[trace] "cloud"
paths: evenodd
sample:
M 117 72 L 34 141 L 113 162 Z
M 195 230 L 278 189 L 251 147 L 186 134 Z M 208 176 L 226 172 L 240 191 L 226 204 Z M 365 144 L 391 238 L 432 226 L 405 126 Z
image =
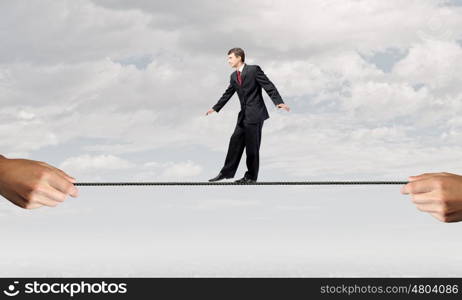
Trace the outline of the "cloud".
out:
M 135 181 L 164 180 L 168 180 L 193 178 L 201 174 L 203 169 L 202 166 L 190 160 L 184 161 L 168 161 L 164 162 L 152 161 L 140 164 L 112 155 L 92 155 L 86 154 L 75 157 L 71 157 L 62 162 L 59 167 L 80 180 L 78 181 L 89 180 L 94 180 L 105 181 L 105 178 L 120 179 L 127 179 Z
M 148 181 L 157 180 L 181 180 L 188 179 L 196 177 L 201 174 L 203 170 L 202 166 L 190 160 L 182 162 L 171 162 L 173 161 L 165 162 L 161 162 L 153 161 L 144 163 L 140 168 L 139 172 L 135 174 L 132 178 L 134 180 Z
M 461 45 L 453 41 L 448 41 L 429 40 L 414 46 L 409 49 L 409 54 L 401 61 L 395 65 L 393 72 L 397 79 L 401 80 L 405 80 L 415 85 L 425 85 L 433 94 L 441 96 L 449 96 L 454 97 L 461 93 L 460 88 L 460 76 L 459 71 L 462 66 L 462 50 Z
M 91 172 L 95 170 L 112 170 L 127 169 L 133 167 L 131 163 L 118 157 L 111 155 L 98 155 L 94 156 L 86 155 L 75 157 L 71 157 L 65 160 L 61 165 L 62 168 L 69 169 L 77 171 L 83 171 L 83 170 Z
M 65 64 L 93 60 L 117 53 L 128 53 L 134 51 L 139 51 L 147 44 L 152 44 L 153 40 L 144 38 L 148 35 L 152 38 L 169 38 L 165 36 L 156 36 L 155 30 L 146 31 L 145 28 L 151 17 L 140 12 L 131 10 L 122 12 L 109 11 L 84 0 L 56 2 L 44 0 L 33 3 L 21 1 L 13 3 L 4 2 L 0 4 L 0 10 L 4 12 L 0 22 L 0 26 L 10 30 L 0 31 L 0 37 L 5 44 L 0 51 L 0 63 L 25 62 L 32 62 L 36 64 Z M 17 22 L 19 18 L 22 22 Z

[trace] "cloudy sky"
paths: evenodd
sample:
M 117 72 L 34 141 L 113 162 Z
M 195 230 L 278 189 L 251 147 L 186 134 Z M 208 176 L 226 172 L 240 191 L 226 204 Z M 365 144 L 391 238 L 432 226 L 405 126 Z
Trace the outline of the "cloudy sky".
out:
M 432 171 L 462 172 L 462 75 L 462 1 L 433 0 L 391 1 L 245 1 L 168 1 L 43 0 L 39 1 L 0 1 L 0 153 L 6 156 L 42 160 L 62 168 L 80 181 L 157 180 L 203 181 L 215 176 L 221 167 L 240 106 L 236 94 L 220 112 L 207 117 L 203 114 L 216 103 L 229 82 L 230 69 L 225 60 L 228 48 L 244 47 L 248 64 L 259 64 L 278 89 L 291 112 L 277 111 L 265 94 L 265 100 L 271 116 L 263 126 L 259 180 L 389 179 L 406 180 L 407 176 Z M 461 242 L 451 242 L 449 238 L 460 231 L 460 224 L 441 224 L 416 210 L 396 187 L 271 190 L 267 188 L 223 191 L 207 188 L 157 189 L 111 189 L 81 188 L 81 196 L 55 208 L 24 212 L 5 201 L 0 202 L 1 229 L 11 245 L 2 252 L 18 260 L 2 261 L 1 275 L 69 274 L 74 275 L 243 275 L 403 275 L 410 274 L 445 275 L 436 263 L 419 272 L 421 259 L 441 259 L 435 251 L 425 250 L 406 269 L 402 263 L 411 259 L 399 249 L 428 249 L 428 240 L 436 236 L 443 249 L 462 246 Z M 59 264 L 50 250 L 61 246 L 58 236 L 70 246 L 95 244 L 95 256 L 66 248 Z M 462 260 L 445 255 L 449 274 L 462 276 Z M 78 269 L 83 255 L 101 268 Z M 102 255 L 126 239 L 123 254 Z M 26 255 L 20 251 L 33 244 L 45 253 Z M 133 258 L 141 246 L 148 260 L 143 262 Z M 375 253 L 389 246 L 384 258 Z M 246 166 L 242 163 L 236 177 L 243 175 Z M 160 239 L 164 248 L 152 250 Z M 384 265 L 387 258 L 396 269 Z M 346 247 L 343 254 L 332 250 Z M 35 255 L 43 260 L 35 266 Z M 269 255 L 258 255 L 265 248 Z M 353 237 L 346 241 L 345 232 Z

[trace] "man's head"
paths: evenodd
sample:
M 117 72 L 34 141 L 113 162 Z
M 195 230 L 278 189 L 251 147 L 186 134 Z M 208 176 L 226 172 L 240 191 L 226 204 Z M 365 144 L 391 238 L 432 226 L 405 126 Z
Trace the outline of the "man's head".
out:
M 233 48 L 228 51 L 228 61 L 229 65 L 233 68 L 237 68 L 240 64 L 244 63 L 245 59 L 245 54 L 243 49 L 239 48 Z

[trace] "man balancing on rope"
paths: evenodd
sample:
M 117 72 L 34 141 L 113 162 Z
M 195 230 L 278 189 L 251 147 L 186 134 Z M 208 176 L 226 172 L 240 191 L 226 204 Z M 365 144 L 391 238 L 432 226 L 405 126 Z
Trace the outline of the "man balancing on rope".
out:
M 234 177 L 238 167 L 244 148 L 246 149 L 246 163 L 248 169 L 243 178 L 235 181 L 241 183 L 249 183 L 256 182 L 258 176 L 259 164 L 259 152 L 263 122 L 269 117 L 262 95 L 262 87 L 277 107 L 290 112 L 290 109 L 283 101 L 279 93 L 274 85 L 267 77 L 258 65 L 248 65 L 244 63 L 245 59 L 245 52 L 240 48 L 234 48 L 228 51 L 228 62 L 231 67 L 237 70 L 230 75 L 230 84 L 222 96 L 214 106 L 206 112 L 206 115 L 214 112 L 218 113 L 233 95 L 236 91 L 239 98 L 241 107 L 235 129 L 230 139 L 228 150 L 224 165 L 217 176 L 208 181 L 213 182 Z

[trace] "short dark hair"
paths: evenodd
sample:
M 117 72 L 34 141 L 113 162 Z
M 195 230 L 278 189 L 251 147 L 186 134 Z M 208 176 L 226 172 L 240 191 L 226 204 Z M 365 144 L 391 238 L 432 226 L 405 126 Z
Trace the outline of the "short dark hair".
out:
M 240 55 L 242 62 L 245 62 L 245 54 L 243 49 L 239 48 L 233 48 L 228 51 L 228 55 L 230 55 L 232 52 L 236 57 Z

